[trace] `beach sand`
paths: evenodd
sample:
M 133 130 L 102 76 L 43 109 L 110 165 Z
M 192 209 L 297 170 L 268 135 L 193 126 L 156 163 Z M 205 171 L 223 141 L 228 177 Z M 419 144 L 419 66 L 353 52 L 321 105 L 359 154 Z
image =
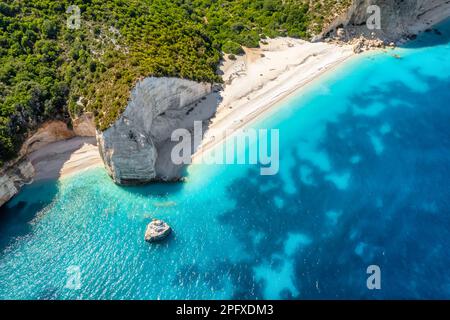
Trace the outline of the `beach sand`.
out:
M 31 153 L 28 157 L 35 169 L 36 174 L 34 178 L 35 181 L 49 179 L 54 179 L 70 175 L 80 171 L 96 167 L 104 166 L 98 150 L 95 137 L 76 137 L 52 143 Z
M 273 110 L 278 103 L 310 82 L 354 55 L 352 46 L 348 45 L 342 46 L 322 42 L 316 43 L 307 42 L 302 40 L 289 38 L 278 38 L 269 40 L 258 49 L 245 49 L 246 55 L 238 56 L 236 60 L 225 59 L 221 67 L 225 84 L 224 90 L 220 92 L 222 100 L 214 117 L 211 121 L 202 143 L 193 156 L 193 163 L 200 162 L 203 154 L 216 145 L 222 143 L 225 138 L 225 132 L 233 131 L 248 125 L 253 121 L 263 116 L 269 111 Z
M 320 42 L 313 43 L 291 38 L 277 38 L 268 40 L 257 49 L 245 48 L 245 55 L 236 56 L 236 60 L 230 60 L 227 56 L 220 67 L 224 81 L 223 90 L 213 93 L 199 104 L 197 108 L 206 108 L 193 113 L 202 118 L 202 113 L 216 113 L 210 121 L 204 140 L 192 158 L 194 163 L 198 162 L 204 152 L 223 141 L 223 132 L 231 130 L 235 130 L 247 125 L 273 108 L 279 102 L 325 72 L 336 66 L 354 54 L 351 46 L 342 46 Z M 103 165 L 94 137 L 76 137 L 71 139 L 52 143 L 30 154 L 29 158 L 35 168 L 36 173 L 35 180 L 52 179 L 67 176 L 79 171 Z

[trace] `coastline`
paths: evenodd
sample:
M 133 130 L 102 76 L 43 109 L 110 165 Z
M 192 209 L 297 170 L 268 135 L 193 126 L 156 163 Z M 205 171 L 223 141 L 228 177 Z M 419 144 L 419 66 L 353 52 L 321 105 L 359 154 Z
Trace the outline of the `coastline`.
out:
M 224 73 L 224 80 L 231 78 L 231 83 L 226 84 L 224 89 L 221 93 L 223 100 L 215 115 L 211 120 L 202 143 L 192 157 L 192 163 L 199 163 L 204 154 L 227 139 L 226 131 L 235 131 L 249 125 L 274 111 L 276 107 L 310 83 L 326 73 L 331 71 L 349 59 L 355 56 L 352 46 L 323 43 L 313 43 L 291 38 L 278 38 L 270 40 L 269 44 L 264 46 L 260 49 L 246 49 L 246 54 L 233 62 L 227 59 L 221 68 Z M 245 96 L 237 99 L 231 99 L 238 91 L 248 90 Z M 259 82 L 255 84 L 250 77 L 260 74 Z M 274 63 L 267 63 L 276 57 L 279 59 Z M 260 55 L 260 59 L 254 60 L 255 54 Z M 243 70 L 239 68 L 240 64 L 245 66 Z M 235 69 L 234 73 L 228 70 Z
M 237 130 L 268 114 L 281 102 L 294 94 L 303 87 L 324 74 L 331 71 L 346 60 L 356 55 L 350 45 L 341 45 L 322 42 L 314 43 L 292 38 L 276 38 L 269 40 L 259 48 L 255 49 L 245 48 L 245 55 L 237 56 L 234 61 L 226 57 L 220 68 L 224 82 L 223 90 L 211 93 L 199 106 L 201 114 L 205 112 L 216 111 L 210 121 L 202 143 L 192 157 L 192 162 L 197 163 L 205 152 L 217 145 L 224 142 L 224 132 Z M 60 179 L 91 168 L 103 166 L 103 162 L 100 156 L 95 137 L 76 137 L 69 139 L 51 143 L 31 153 L 28 157 L 35 168 L 35 181 L 50 179 Z M 223 138 L 214 139 L 219 136 Z
M 56 179 L 66 177 L 82 171 L 96 167 L 103 166 L 103 163 L 99 153 L 95 137 L 76 137 L 52 143 L 33 152 L 28 156 L 35 169 L 35 174 L 34 181 Z
M 219 69 L 224 82 L 222 90 L 216 90 L 199 103 L 197 115 L 202 120 L 206 114 L 214 113 L 208 124 L 201 143 L 192 154 L 191 159 L 193 164 L 201 163 L 203 155 L 218 145 L 226 141 L 230 133 L 250 125 L 256 121 L 267 116 L 274 111 L 283 101 L 296 94 L 303 88 L 327 73 L 332 71 L 345 62 L 361 54 L 355 53 L 353 44 L 334 42 L 311 42 L 287 37 L 264 40 L 259 48 L 244 48 L 245 54 L 231 58 L 226 54 Z M 40 150 L 34 151 L 30 156 L 37 172 L 34 180 L 63 178 L 84 170 L 104 165 L 99 152 L 95 138 L 86 138 L 85 145 L 77 145 L 79 137 L 49 144 Z M 372 49 L 367 52 L 379 51 Z M 36 158 L 40 159 L 36 165 Z M 66 143 L 66 147 L 60 146 Z
M 223 89 L 210 94 L 205 101 L 200 102 L 198 108 L 198 118 L 203 114 L 215 113 L 208 123 L 202 142 L 192 154 L 192 163 L 198 163 L 204 154 L 227 139 L 226 132 L 233 132 L 248 125 L 272 112 L 281 102 L 324 74 L 331 71 L 350 58 L 358 55 L 354 51 L 354 45 L 350 42 L 328 42 L 324 41 L 312 42 L 287 37 L 262 40 L 259 48 L 244 48 L 245 54 L 236 56 L 232 59 L 226 54 L 219 69 L 224 82 Z M 89 168 L 103 165 L 96 142 L 88 142 L 86 146 L 79 145 L 75 148 L 76 142 L 71 142 L 73 138 L 60 142 L 52 143 L 30 155 L 33 164 L 36 168 L 35 180 L 61 178 Z M 449 14 L 447 10 L 433 10 L 422 15 L 422 19 L 408 27 L 414 33 L 419 33 L 445 20 Z M 67 143 L 67 149 L 62 148 L 59 143 Z
M 450 118 L 450 109 L 444 107 L 450 99 L 450 91 L 442 90 L 450 86 L 450 60 L 442 59 L 450 49 L 434 32 L 415 42 L 425 47 L 383 53 L 378 50 L 346 60 L 290 96 L 250 122 L 249 128 L 280 128 L 280 172 L 273 176 L 261 176 L 255 166 L 190 166 L 186 183 L 156 184 L 137 187 L 120 187 L 111 182 L 104 169 L 88 170 L 63 179 L 26 187 L 14 200 L 2 209 L 2 259 L 0 295 L 6 299 L 49 299 L 60 300 L 89 299 L 292 299 L 332 299 L 342 295 L 350 299 L 366 299 L 374 295 L 364 289 L 366 278 L 360 275 L 369 264 L 379 261 L 386 267 L 412 277 L 398 277 L 393 285 L 375 293 L 379 299 L 404 298 L 445 298 L 449 296 L 442 273 L 450 264 L 447 249 L 450 245 L 450 216 L 446 216 L 450 166 L 450 128 L 446 125 Z M 163 244 L 148 245 L 143 239 L 147 224 L 153 219 L 162 219 L 174 229 L 173 237 Z M 80 291 L 67 289 L 67 268 L 73 265 L 82 269 L 82 285 Z M 410 274 L 410 265 L 404 261 L 417 261 L 419 268 Z M 298 273 L 299 267 L 309 275 L 305 277 Z M 334 264 L 336 273 L 329 275 Z M 393 57 L 398 52 L 401 59 Z

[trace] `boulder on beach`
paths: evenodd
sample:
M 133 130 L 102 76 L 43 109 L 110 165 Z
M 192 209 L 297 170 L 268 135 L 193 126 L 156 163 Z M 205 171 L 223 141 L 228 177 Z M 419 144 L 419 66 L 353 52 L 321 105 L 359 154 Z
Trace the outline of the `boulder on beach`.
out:
M 171 232 L 171 228 L 168 224 L 161 220 L 155 219 L 153 221 L 148 224 L 145 234 L 145 241 L 152 242 L 154 242 L 162 240 L 168 236 Z

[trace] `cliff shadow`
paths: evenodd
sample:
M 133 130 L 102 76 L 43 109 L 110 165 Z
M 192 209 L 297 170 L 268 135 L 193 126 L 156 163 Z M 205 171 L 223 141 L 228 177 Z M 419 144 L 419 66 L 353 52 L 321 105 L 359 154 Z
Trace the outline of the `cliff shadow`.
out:
M 173 205 L 171 196 L 180 192 L 183 190 L 183 182 L 177 181 L 173 181 L 165 182 L 159 181 L 157 182 L 153 182 L 149 184 L 139 185 L 119 185 L 120 188 L 129 192 L 141 195 L 147 197 L 152 198 L 156 197 L 159 199 L 154 208 L 169 206 Z
M 171 136 L 167 136 L 163 139 L 153 139 L 159 155 L 156 160 L 155 169 L 158 175 L 157 178 L 163 181 L 177 181 L 187 177 L 187 168 L 188 164 L 175 164 L 172 158 L 172 153 L 174 147 L 188 139 L 189 150 L 183 150 L 190 153 L 182 155 L 188 159 L 191 159 L 205 138 L 205 134 L 208 130 L 213 119 L 222 100 L 220 88 L 216 86 L 211 93 L 200 100 L 183 108 L 180 114 L 180 110 L 173 111 L 169 109 L 154 120 L 154 127 L 153 131 L 160 132 L 159 127 L 164 127 L 170 134 L 178 129 L 186 129 L 189 133 L 189 137 L 184 137 L 177 141 L 172 141 Z M 173 121 L 174 116 L 177 120 Z
M 14 243 L 31 235 L 33 231 L 33 220 L 37 218 L 38 214 L 45 208 L 51 204 L 58 192 L 58 182 L 55 180 L 49 180 L 45 181 L 39 181 L 23 187 L 19 194 L 14 197 L 0 208 L 0 258 L 7 248 L 14 248 Z

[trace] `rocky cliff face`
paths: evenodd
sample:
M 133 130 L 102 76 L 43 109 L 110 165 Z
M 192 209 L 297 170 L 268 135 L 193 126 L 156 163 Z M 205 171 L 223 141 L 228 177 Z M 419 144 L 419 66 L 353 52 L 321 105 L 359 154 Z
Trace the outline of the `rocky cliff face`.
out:
M 72 120 L 73 127 L 73 131 L 76 136 L 83 137 L 95 137 L 96 135 L 96 131 L 94 117 L 93 113 L 87 112 L 75 119 Z
M 119 184 L 136 184 L 145 183 L 155 180 L 175 180 L 179 177 L 177 172 L 171 166 L 167 145 L 170 145 L 170 137 L 173 130 L 179 128 L 193 128 L 193 120 L 203 120 L 212 116 L 213 111 L 209 114 L 197 114 L 194 118 L 194 109 L 211 91 L 211 85 L 177 78 L 161 78 L 149 77 L 140 81 L 132 91 L 129 103 L 125 111 L 113 125 L 105 131 L 97 134 L 97 139 L 100 152 L 108 172 L 115 182 Z
M 348 11 L 325 30 L 324 35 L 335 32 L 340 27 L 345 27 L 350 36 L 356 36 L 363 35 L 367 37 L 379 38 L 385 40 L 385 42 L 397 41 L 423 31 L 450 16 L 450 0 L 354 0 Z M 366 25 L 366 21 L 371 14 L 367 12 L 367 8 L 371 5 L 376 5 L 380 8 L 381 18 L 381 29 L 369 30 Z
M 25 160 L 20 162 L 16 165 L 9 168 L 0 173 L 0 207 L 18 193 L 20 189 L 23 185 L 32 181 L 34 174 L 34 169 L 32 165 L 29 161 Z

